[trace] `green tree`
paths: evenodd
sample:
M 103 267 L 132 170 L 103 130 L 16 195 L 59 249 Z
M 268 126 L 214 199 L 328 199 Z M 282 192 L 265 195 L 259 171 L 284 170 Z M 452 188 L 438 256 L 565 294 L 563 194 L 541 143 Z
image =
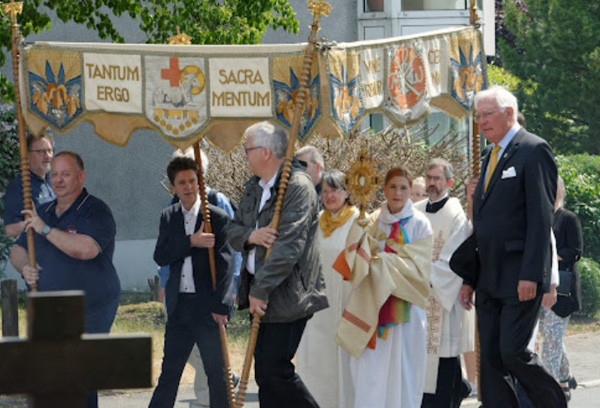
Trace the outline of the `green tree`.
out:
M 146 2 L 141 14 L 141 28 L 148 36 L 150 43 L 166 43 L 168 37 L 172 35 L 176 27 L 191 37 L 193 44 L 259 44 L 267 28 L 275 29 L 280 28 L 293 33 L 298 33 L 298 22 L 295 17 L 293 9 L 287 0 L 206 0 L 202 1 L 192 0 L 155 0 Z
M 488 65 L 487 75 L 490 85 L 497 85 L 501 86 L 505 88 L 511 92 L 516 92 L 520 85 L 520 79 L 512 74 L 502 67 L 500 67 L 493 63 Z
M 54 13 L 64 22 L 72 21 L 97 32 L 100 38 L 123 43 L 123 38 L 116 30 L 112 20 L 127 13 L 133 18 L 140 19 L 140 29 L 147 34 L 149 43 L 165 43 L 167 38 L 173 35 L 176 27 L 191 36 L 193 44 L 258 44 L 268 28 L 276 29 L 281 28 L 287 31 L 298 33 L 298 24 L 291 6 L 286 0 L 149 0 L 142 2 L 135 0 L 30 0 L 23 3 L 23 12 L 18 18 L 22 35 L 26 38 L 30 34 L 49 29 L 51 21 L 49 14 Z M 10 20 L 3 16 L 0 20 L 0 66 L 4 65 L 11 46 L 11 33 Z M 0 74 L 0 101 L 8 102 L 14 100 L 13 86 L 7 78 Z
M 600 2 L 585 0 L 529 0 L 522 2 L 507 0 L 504 4 L 505 21 L 507 30 L 514 38 L 514 42 L 499 41 L 503 65 L 514 75 L 521 79 L 517 92 L 529 129 L 546 138 L 558 153 L 600 153 L 600 116 L 598 110 L 600 95 L 595 88 L 600 79 Z
M 71 21 L 85 26 L 89 29 L 97 32 L 102 39 L 109 39 L 116 42 L 123 42 L 123 37 L 117 32 L 110 18 L 118 17 L 126 13 L 135 18 L 141 11 L 140 1 L 134 0 L 97 0 L 93 1 L 69 0 L 32 0 L 23 2 L 23 12 L 18 17 L 21 32 L 24 38 L 33 33 L 39 34 L 43 30 L 48 30 L 51 24 L 50 13 L 55 13 L 61 21 L 66 22 Z M 8 16 L 1 16 L 0 21 L 0 66 L 5 65 L 6 55 L 11 49 L 11 28 Z M 0 101 L 8 102 L 14 100 L 14 93 L 13 86 L 7 78 L 0 74 Z
M 16 114 L 13 107 L 0 103 L 0 278 L 3 278 L 4 267 L 8 257 L 13 241 L 5 235 L 3 222 L 4 210 L 4 193 L 9 182 L 16 177 L 20 168 L 19 165 L 20 161 L 17 128 Z

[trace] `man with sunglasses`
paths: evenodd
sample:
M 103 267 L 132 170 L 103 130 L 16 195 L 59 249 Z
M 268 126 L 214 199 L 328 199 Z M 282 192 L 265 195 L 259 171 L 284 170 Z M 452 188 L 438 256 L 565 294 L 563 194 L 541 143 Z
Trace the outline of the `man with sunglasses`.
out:
M 55 195 L 51 187 L 49 178 L 50 166 L 53 157 L 54 149 L 54 145 L 52 133 L 48 129 L 37 139 L 32 135 L 28 133 L 26 141 L 28 148 L 28 159 L 30 171 L 31 189 L 31 194 L 34 207 L 47 203 L 55 199 Z M 20 234 L 23 229 L 24 223 L 24 217 L 21 212 L 24 208 L 22 180 L 21 174 L 8 184 L 4 200 L 5 200 L 4 220 L 5 232 L 8 237 L 15 238 Z

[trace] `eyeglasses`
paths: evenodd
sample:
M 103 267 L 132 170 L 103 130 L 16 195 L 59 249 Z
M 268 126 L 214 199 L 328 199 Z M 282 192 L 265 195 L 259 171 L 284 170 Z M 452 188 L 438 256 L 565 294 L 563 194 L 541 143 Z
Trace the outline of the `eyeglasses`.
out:
M 488 119 L 495 113 L 501 109 L 493 109 L 495 110 L 484 111 L 480 113 L 476 113 L 474 116 L 474 120 L 477 124 L 478 123 L 483 120 Z
M 262 146 L 246 147 L 244 145 L 244 150 L 246 155 L 251 151 L 256 149 L 265 148 Z
M 40 155 L 45 155 L 43 154 L 52 155 L 53 153 L 53 149 L 33 149 L 29 151 L 35 153 L 36 153 Z

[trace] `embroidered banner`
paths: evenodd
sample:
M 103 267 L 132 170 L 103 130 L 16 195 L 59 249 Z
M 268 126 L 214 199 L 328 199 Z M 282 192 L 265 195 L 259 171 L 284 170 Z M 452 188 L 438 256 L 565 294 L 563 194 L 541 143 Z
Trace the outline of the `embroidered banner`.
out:
M 306 44 L 242 46 L 170 46 L 166 45 L 58 43 L 37 42 L 24 48 L 21 65 L 23 106 L 28 126 L 34 134 L 49 126 L 59 133 L 66 133 L 83 120 L 93 123 L 98 134 L 109 142 L 125 145 L 133 131 L 142 128 L 156 129 L 167 142 L 184 149 L 205 137 L 225 153 L 239 145 L 245 127 L 257 121 L 271 120 L 289 128 L 298 96 Z M 480 32 L 471 26 L 437 31 L 423 35 L 334 45 L 319 50 L 309 73 L 307 97 L 297 137 L 303 143 L 316 133 L 326 137 L 344 136 L 361 125 L 361 121 L 370 113 L 381 112 L 396 126 L 411 126 L 424 118 L 433 106 L 455 117 L 464 117 L 472 109 L 474 94 L 487 86 L 485 56 Z

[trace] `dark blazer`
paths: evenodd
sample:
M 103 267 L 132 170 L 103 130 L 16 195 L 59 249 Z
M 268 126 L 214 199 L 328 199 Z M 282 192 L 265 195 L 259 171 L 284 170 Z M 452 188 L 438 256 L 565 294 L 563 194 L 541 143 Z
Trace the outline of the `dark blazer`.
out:
M 560 208 L 554 213 L 553 224 L 553 229 L 556 239 L 557 254 L 563 259 L 559 263 L 559 270 L 573 272 L 573 277 L 571 284 L 571 296 L 558 296 L 557 301 L 552 309 L 559 317 L 566 317 L 576 311 L 581 310 L 581 296 L 580 279 L 577 266 L 577 262 L 581 258 L 583 250 L 583 242 L 581 225 L 576 215 L 570 211 Z
M 483 192 L 485 174 L 490 156 L 491 148 L 486 151 L 482 159 L 482 173 L 474 194 L 473 215 L 473 226 L 481 267 L 481 271 L 476 288 L 498 298 L 517 297 L 518 280 L 526 280 L 539 282 L 545 292 L 549 287 L 551 262 L 550 235 L 557 183 L 557 169 L 550 146 L 542 139 L 521 128 L 500 157 L 485 194 Z
M 181 203 L 177 203 L 163 210 L 161 215 L 160 230 L 154 254 L 154 261 L 161 266 L 170 266 L 170 273 L 165 290 L 166 296 L 166 306 L 168 315 L 172 314 L 176 307 L 179 291 L 181 272 L 185 257 L 191 256 L 196 295 L 200 301 L 198 314 L 209 321 L 213 321 L 211 313 L 228 315 L 232 308 L 232 301 L 233 277 L 231 265 L 233 258 L 233 252 L 225 237 L 225 229 L 229 220 L 227 214 L 216 206 L 209 204 L 212 230 L 215 236 L 216 290 L 213 291 L 209 265 L 208 250 L 203 248 L 191 248 L 190 243 L 190 236 L 185 233 L 184 220 Z M 199 229 L 203 219 L 201 210 L 198 215 L 195 231 Z

